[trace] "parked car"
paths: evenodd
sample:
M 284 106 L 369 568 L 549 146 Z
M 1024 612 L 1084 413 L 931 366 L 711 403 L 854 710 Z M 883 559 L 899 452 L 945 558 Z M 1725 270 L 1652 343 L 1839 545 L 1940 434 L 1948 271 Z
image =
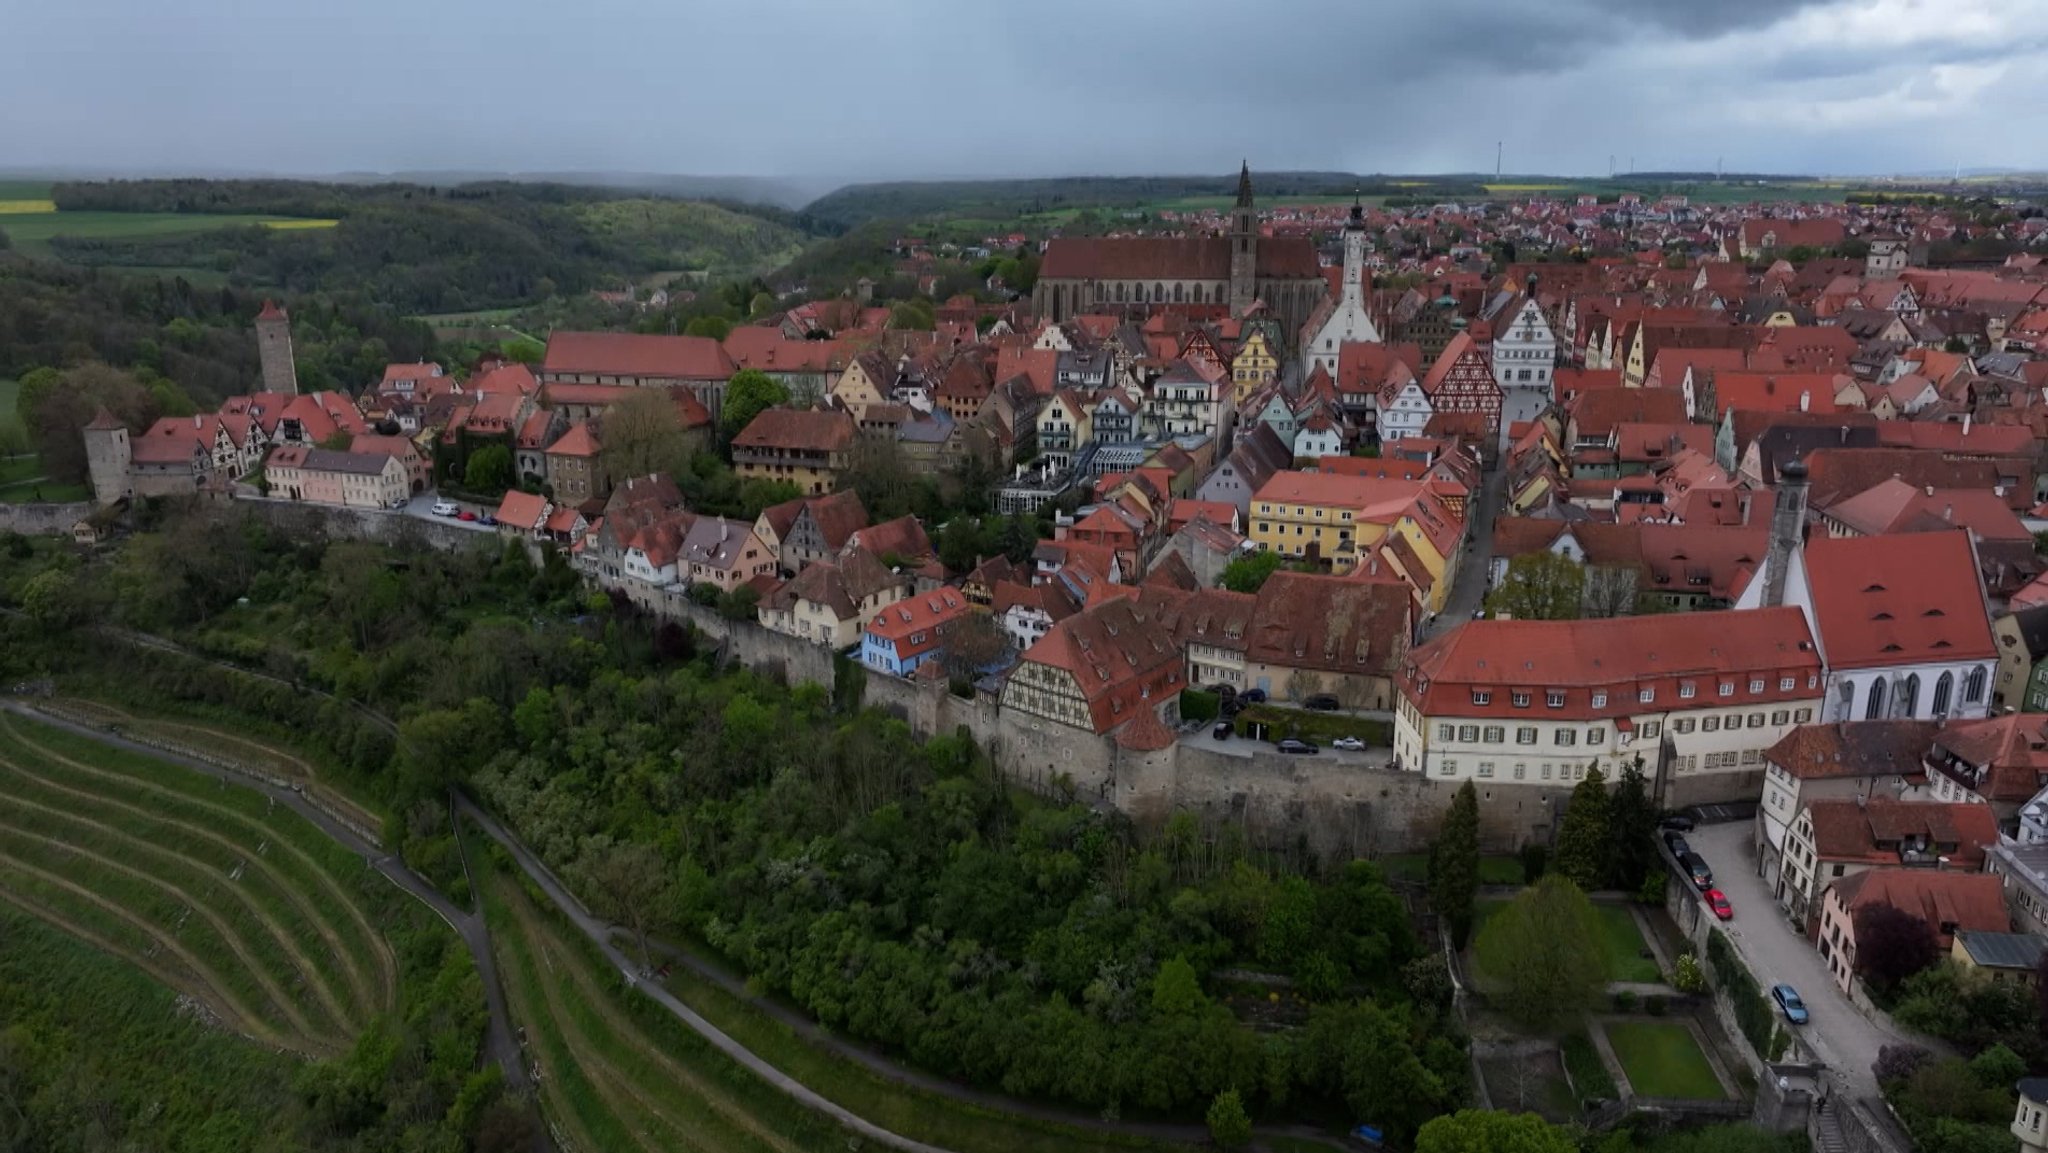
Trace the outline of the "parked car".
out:
M 473 523 L 477 521 L 477 515 L 467 510 L 463 510 L 457 514 L 456 519 L 463 522 L 469 522 Z
M 457 515 L 458 508 L 454 503 L 443 500 L 435 503 L 432 507 L 432 515 L 450 517 Z
M 1253 704 L 1264 703 L 1267 699 L 1267 694 L 1264 689 L 1252 688 L 1243 691 L 1238 695 L 1238 699 Z
M 1216 740 L 1226 740 L 1234 735 L 1234 726 L 1230 721 L 1226 720 L 1216 724 L 1212 730 L 1212 738 Z
M 1708 889 L 1704 894 L 1705 902 L 1719 920 L 1726 921 L 1731 920 L 1733 915 L 1732 906 L 1723 893 L 1717 889 Z
M 1219 683 L 1209 687 L 1208 691 L 1215 695 L 1221 700 L 1228 700 L 1237 697 L 1237 689 L 1233 685 L 1226 683 Z
M 1679 857 L 1680 863 L 1687 871 L 1696 888 L 1704 892 L 1713 886 L 1713 877 L 1710 867 L 1699 855 L 1688 851 Z
M 1660 827 L 1667 830 L 1673 830 L 1681 832 L 1692 832 L 1696 826 L 1693 818 L 1682 814 L 1672 814 L 1664 817 L 1660 820 Z
M 1319 747 L 1310 741 L 1288 738 L 1278 742 L 1277 747 L 1278 751 L 1283 754 L 1300 755 L 1313 755 L 1319 752 Z
M 494 514 L 485 511 L 479 518 L 479 523 L 488 526 L 496 526 L 498 521 Z
M 1345 736 L 1332 741 L 1332 747 L 1343 751 L 1362 751 L 1367 747 L 1364 741 L 1354 736 Z
M 1790 985 L 1781 983 L 1773 986 L 1771 996 L 1778 1005 L 1789 1023 L 1800 1025 L 1808 1023 L 1809 1017 L 1808 1011 L 1796 989 Z
M 1338 700 L 1335 696 L 1327 694 L 1317 694 L 1308 697 L 1303 702 L 1303 707 L 1309 710 L 1316 711 L 1332 712 L 1336 711 L 1341 707 Z
M 1685 836 L 1675 831 L 1669 831 L 1664 834 L 1664 841 L 1671 854 L 1682 859 L 1690 851 L 1689 842 Z
M 1219 704 L 1219 715 L 1225 719 L 1233 718 L 1241 712 L 1246 707 L 1240 699 L 1234 697 L 1223 699 Z

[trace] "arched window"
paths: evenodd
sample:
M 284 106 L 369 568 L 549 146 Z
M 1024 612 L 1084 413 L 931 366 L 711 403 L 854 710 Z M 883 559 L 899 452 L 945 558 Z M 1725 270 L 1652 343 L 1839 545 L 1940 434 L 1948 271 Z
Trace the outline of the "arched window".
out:
M 1937 681 L 1932 702 L 1932 711 L 1935 718 L 1943 718 L 1949 711 L 1953 694 L 1953 674 L 1945 671 L 1940 676 Z
M 1166 297 L 1163 283 L 1155 282 L 1153 289 L 1153 300 L 1164 303 Z
M 1983 701 L 1986 679 L 1986 674 L 1983 666 L 1978 666 L 1969 673 L 1965 685 L 1964 699 L 1966 703 L 1974 704 Z
M 1885 718 L 1885 683 L 1881 677 L 1871 683 L 1866 710 L 1866 720 L 1876 720 Z
M 1178 281 L 1174 287 L 1173 294 L 1175 303 L 1182 303 L 1184 300 L 1184 285 Z
M 1135 285 L 1134 296 L 1135 301 L 1139 303 L 1145 303 L 1147 298 L 1146 295 L 1146 287 L 1142 283 Z
M 1912 718 L 1917 710 L 1918 694 L 1920 687 L 1920 677 L 1916 674 L 1910 674 L 1906 679 L 1903 691 L 1903 698 L 1899 703 L 1900 717 Z

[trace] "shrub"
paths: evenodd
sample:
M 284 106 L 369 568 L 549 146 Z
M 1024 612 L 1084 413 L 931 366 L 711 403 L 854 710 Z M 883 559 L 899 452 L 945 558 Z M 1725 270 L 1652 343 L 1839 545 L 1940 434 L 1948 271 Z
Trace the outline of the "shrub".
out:
M 1631 1013 L 1637 1008 L 1638 996 L 1632 991 L 1623 990 L 1613 993 L 1612 999 L 1615 1010 L 1621 1013 Z
M 1708 988 L 1707 980 L 1697 955 L 1688 952 L 1680 956 L 1674 966 L 1670 983 L 1681 992 L 1691 994 L 1698 994 L 1706 992 Z
M 1188 721 L 1210 721 L 1216 718 L 1219 712 L 1220 703 L 1217 695 L 1203 690 L 1184 689 L 1179 697 L 1179 710 L 1181 718 Z
M 1741 1031 L 1756 1052 L 1773 1060 L 1790 1041 L 1776 1027 L 1775 1016 L 1758 983 L 1737 954 L 1722 930 L 1710 930 L 1707 946 L 1707 961 L 1713 985 L 1728 996 Z
M 1519 857 L 1525 884 L 1533 884 L 1543 876 L 1548 864 L 1548 847 L 1537 842 L 1522 847 Z
M 1924 1047 L 1908 1044 L 1883 1045 L 1872 1067 L 1873 1078 L 1882 1086 L 1905 1082 L 1933 1057 L 1931 1052 Z
M 1578 1032 L 1563 1037 L 1560 1048 L 1566 1070 L 1579 1096 L 1586 1100 L 1611 1100 L 1619 1097 L 1619 1092 L 1597 1050 L 1586 1033 Z
M 1667 873 L 1662 869 L 1653 869 L 1645 877 L 1635 896 L 1639 903 L 1650 905 L 1662 904 L 1664 900 L 1668 881 Z
M 1644 998 L 1644 1008 L 1650 1016 L 1662 1017 L 1666 1014 L 1668 1007 L 1668 998 L 1662 995 L 1652 995 Z

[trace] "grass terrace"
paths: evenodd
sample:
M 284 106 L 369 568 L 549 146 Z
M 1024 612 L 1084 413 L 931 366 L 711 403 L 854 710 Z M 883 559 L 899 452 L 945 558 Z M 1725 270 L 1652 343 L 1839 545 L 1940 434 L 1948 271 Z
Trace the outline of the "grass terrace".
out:
M 1593 909 L 1599 925 L 1601 943 L 1607 960 L 1608 980 L 1618 982 L 1657 982 L 1663 978 L 1655 960 L 1641 955 L 1647 944 L 1627 905 L 1595 903 Z M 1507 898 L 1486 898 L 1475 902 L 1474 938 L 1487 919 L 1508 905 Z M 1482 883 L 1486 883 L 1484 861 L 1482 861 Z
M 1688 1026 L 1680 1023 L 1649 1021 L 1609 1021 L 1602 1026 L 1636 1096 L 1720 1101 L 1726 1095 L 1718 1077 Z

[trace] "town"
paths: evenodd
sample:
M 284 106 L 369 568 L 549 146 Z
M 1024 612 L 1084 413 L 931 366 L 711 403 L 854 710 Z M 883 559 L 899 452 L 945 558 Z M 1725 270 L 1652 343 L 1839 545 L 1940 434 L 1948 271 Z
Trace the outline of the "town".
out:
M 102 404 L 75 427 L 91 497 L 53 526 L 83 551 L 111 547 L 144 509 L 245 509 L 344 538 L 424 540 L 445 551 L 511 551 L 638 612 L 715 641 L 726 661 L 886 710 L 927 743 L 962 735 L 1023 789 L 1164 832 L 1190 816 L 1339 861 L 1429 859 L 1429 900 L 1455 946 L 1461 990 L 1501 979 L 1469 890 L 1443 887 L 1452 828 L 1490 876 L 1479 905 L 1542 895 L 1543 860 L 1582 889 L 1644 893 L 1640 907 L 1600 902 L 1647 973 L 1596 980 L 1620 1004 L 1700 992 L 1702 964 L 1756 986 L 1678 1032 L 1707 1088 L 1666 1093 L 1633 1063 L 1628 1020 L 1607 1017 L 1583 1050 L 1609 1095 L 1811 1135 L 1818 1149 L 1931 1147 L 1914 1075 L 1948 1050 L 1905 1052 L 1908 1035 L 1934 1036 L 1967 1057 L 2011 1038 L 1962 1007 L 1957 975 L 2031 991 L 2048 965 L 2048 217 L 2039 203 L 1905 195 L 1805 201 L 1526 193 L 1462 203 L 1268 199 L 1247 162 L 1227 207 L 1166 210 L 1133 227 L 1069 236 L 1056 224 L 961 243 L 904 235 L 889 247 L 903 298 L 867 277 L 831 296 L 788 284 L 718 334 L 559 327 L 523 357 L 495 347 L 466 363 L 400 362 L 338 388 L 302 388 L 289 298 L 247 314 L 262 384 L 207 411 L 132 424 Z M 1970 1122 L 2029 1153 L 2048 1149 L 2037 1025 L 2022 1023 L 2034 1048 L 1994 1070 L 2017 1118 Z M 1573 856 L 1612 789 L 1616 848 L 1597 869 Z M 629 318 L 651 301 L 614 291 L 604 302 Z M 1497 1109 L 1507 1082 L 1474 1056 Z

